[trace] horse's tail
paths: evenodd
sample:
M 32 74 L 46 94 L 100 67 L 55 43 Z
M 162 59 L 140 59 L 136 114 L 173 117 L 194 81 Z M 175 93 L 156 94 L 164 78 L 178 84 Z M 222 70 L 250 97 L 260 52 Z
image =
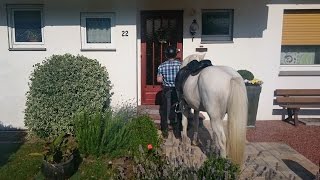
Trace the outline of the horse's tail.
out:
M 245 86 L 241 77 L 233 77 L 231 80 L 231 86 L 228 103 L 228 120 L 227 149 L 227 153 L 233 162 L 238 164 L 241 166 L 243 162 L 246 137 L 247 114 L 248 109 L 247 104 L 247 95 Z

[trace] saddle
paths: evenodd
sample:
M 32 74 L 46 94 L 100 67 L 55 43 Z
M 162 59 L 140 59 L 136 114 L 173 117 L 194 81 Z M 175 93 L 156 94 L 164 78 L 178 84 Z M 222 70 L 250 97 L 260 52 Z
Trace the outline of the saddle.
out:
M 178 102 L 181 103 L 183 95 L 183 87 L 186 80 L 190 75 L 194 76 L 198 74 L 201 70 L 209 66 L 212 66 L 212 64 L 210 60 L 203 60 L 201 61 L 193 60 L 190 62 L 184 67 L 179 70 L 175 79 L 175 85 L 177 93 L 178 98 Z

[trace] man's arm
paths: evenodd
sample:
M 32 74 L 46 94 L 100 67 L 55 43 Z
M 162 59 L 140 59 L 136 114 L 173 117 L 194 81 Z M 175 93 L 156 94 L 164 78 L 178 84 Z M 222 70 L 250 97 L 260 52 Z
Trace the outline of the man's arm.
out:
M 162 83 L 163 81 L 163 76 L 161 75 L 157 75 L 157 81 L 158 83 Z

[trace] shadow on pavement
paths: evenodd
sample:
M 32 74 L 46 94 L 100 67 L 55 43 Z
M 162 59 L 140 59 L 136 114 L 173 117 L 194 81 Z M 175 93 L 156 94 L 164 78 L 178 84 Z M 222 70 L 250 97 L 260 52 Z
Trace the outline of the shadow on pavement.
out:
M 297 162 L 292 160 L 286 159 L 282 159 L 282 161 L 286 164 L 288 168 L 292 171 L 302 179 L 315 179 L 315 175 L 314 175 Z

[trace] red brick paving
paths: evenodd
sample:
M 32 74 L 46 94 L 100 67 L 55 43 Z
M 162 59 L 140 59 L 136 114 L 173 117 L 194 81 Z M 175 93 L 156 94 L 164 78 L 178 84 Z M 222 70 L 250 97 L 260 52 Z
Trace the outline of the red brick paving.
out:
M 273 121 L 256 121 L 256 128 L 248 128 L 247 133 L 247 140 L 250 142 L 281 142 L 287 144 L 317 165 L 319 165 L 320 157 L 320 126 L 307 126 L 301 123 L 297 127 L 285 122 L 278 120 Z

